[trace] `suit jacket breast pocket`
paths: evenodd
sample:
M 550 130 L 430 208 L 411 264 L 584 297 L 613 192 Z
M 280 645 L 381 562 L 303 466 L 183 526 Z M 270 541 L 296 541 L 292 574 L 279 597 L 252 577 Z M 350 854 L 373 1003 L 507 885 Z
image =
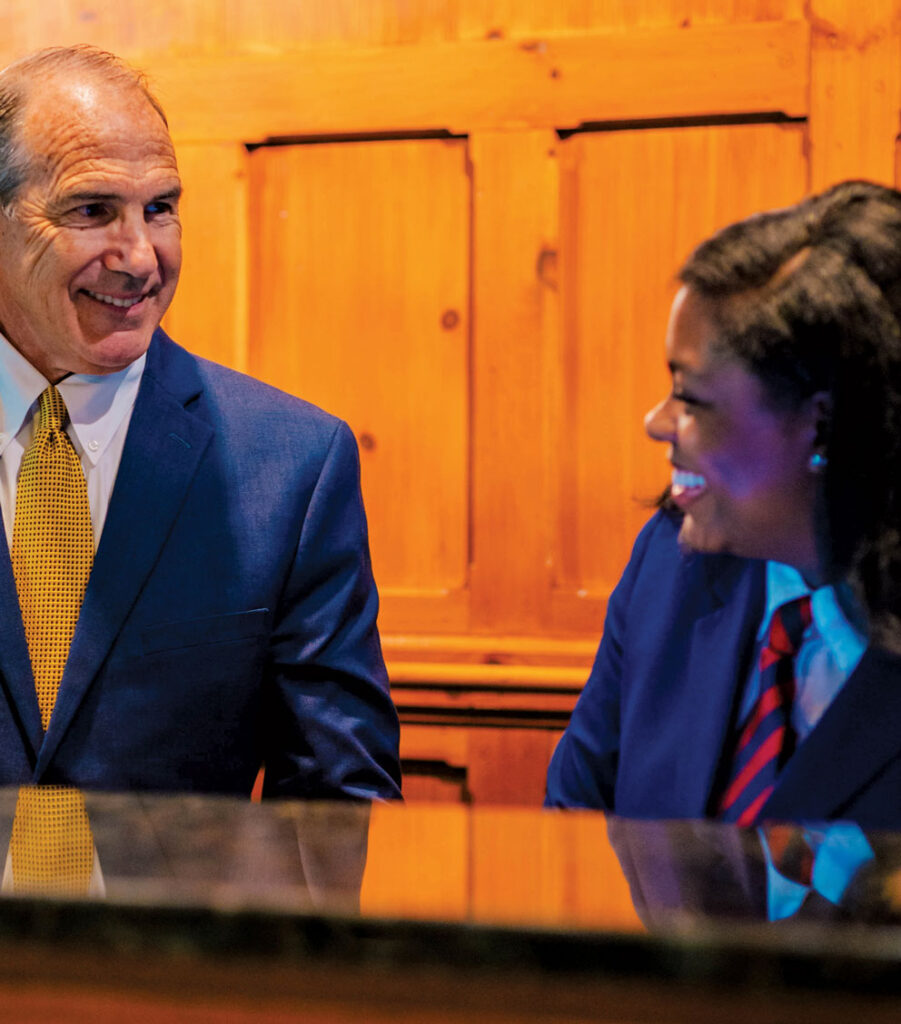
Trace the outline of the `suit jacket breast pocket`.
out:
M 145 628 L 141 633 L 142 649 L 145 655 L 211 645 L 224 645 L 237 642 L 263 641 L 267 630 L 268 609 L 260 608 L 231 614 L 206 617 L 161 624 Z

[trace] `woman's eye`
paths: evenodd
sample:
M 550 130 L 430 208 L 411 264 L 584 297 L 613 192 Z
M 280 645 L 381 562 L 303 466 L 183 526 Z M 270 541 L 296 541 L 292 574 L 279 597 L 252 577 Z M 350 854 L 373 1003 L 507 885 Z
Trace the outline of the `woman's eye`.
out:
M 672 391 L 672 397 L 674 400 L 682 403 L 683 407 L 693 415 L 710 410 L 713 404 L 707 400 L 703 400 L 691 393 L 680 391 Z
M 686 405 L 693 406 L 698 406 L 702 404 L 700 401 L 693 396 L 684 392 L 679 392 L 673 391 L 671 397 L 675 400 L 681 402 Z

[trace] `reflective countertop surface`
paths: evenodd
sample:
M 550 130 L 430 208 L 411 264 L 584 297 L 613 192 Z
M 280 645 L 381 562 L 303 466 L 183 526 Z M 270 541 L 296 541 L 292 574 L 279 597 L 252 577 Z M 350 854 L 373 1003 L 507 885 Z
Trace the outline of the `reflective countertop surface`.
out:
M 75 897 L 21 892 L 13 884 L 8 853 L 0 910 L 0 946 L 38 941 L 110 949 L 186 951 L 195 955 L 246 953 L 294 963 L 335 958 L 349 963 L 458 966 L 495 971 L 511 967 L 572 978 L 601 972 L 694 982 L 714 976 L 733 985 L 768 983 L 823 991 L 823 986 L 901 996 L 901 836 L 865 832 L 853 826 L 788 826 L 748 831 L 710 822 L 634 822 L 593 813 L 415 804 L 252 803 L 214 796 L 86 793 L 84 798 L 97 860 L 90 890 Z M 18 791 L 0 789 L 0 841 L 9 849 Z
M 330 804 L 287 801 L 260 804 L 226 798 L 185 795 L 83 793 L 95 851 L 94 881 L 75 896 L 110 903 L 266 908 L 285 911 L 631 932 L 682 929 L 705 922 L 755 922 L 826 921 L 891 926 L 901 922 L 901 835 L 867 832 L 852 824 L 778 825 L 746 830 L 713 822 L 634 821 L 592 813 L 430 804 Z M 0 845 L 8 851 L 20 791 L 0 788 Z M 51 884 L 45 893 L 14 884 L 8 854 L 3 896 L 59 896 Z

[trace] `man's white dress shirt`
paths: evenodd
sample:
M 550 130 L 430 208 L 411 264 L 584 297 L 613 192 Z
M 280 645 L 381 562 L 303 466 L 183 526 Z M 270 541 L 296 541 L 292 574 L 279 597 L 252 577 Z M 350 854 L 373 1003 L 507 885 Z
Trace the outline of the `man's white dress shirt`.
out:
M 70 422 L 66 428 L 85 473 L 96 550 L 107 512 L 145 362 L 146 354 L 121 371 L 101 376 L 73 374 L 56 384 L 66 404 Z M 0 334 L 0 504 L 7 541 L 11 546 L 17 479 L 23 455 L 33 437 L 38 398 L 50 383 Z
M 69 375 L 56 385 L 66 404 L 69 416 L 67 431 L 84 470 L 91 513 L 95 552 L 100 539 L 146 359 L 145 354 L 121 371 L 99 376 L 79 374 Z M 50 383 L 0 334 L 0 503 L 7 543 L 11 548 L 14 520 L 17 480 L 23 456 L 34 435 L 38 398 Z M 95 849 L 92 876 L 87 895 L 103 896 L 106 888 Z M 0 890 L 7 893 L 13 889 L 11 856 L 7 853 Z

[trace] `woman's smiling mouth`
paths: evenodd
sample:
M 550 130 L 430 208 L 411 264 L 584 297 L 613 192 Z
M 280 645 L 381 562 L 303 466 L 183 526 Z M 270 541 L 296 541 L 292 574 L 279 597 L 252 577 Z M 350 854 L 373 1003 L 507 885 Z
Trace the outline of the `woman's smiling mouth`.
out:
M 680 508 L 683 508 L 700 496 L 706 491 L 707 483 L 705 476 L 674 467 L 671 476 L 671 486 L 670 493 L 672 498 Z

